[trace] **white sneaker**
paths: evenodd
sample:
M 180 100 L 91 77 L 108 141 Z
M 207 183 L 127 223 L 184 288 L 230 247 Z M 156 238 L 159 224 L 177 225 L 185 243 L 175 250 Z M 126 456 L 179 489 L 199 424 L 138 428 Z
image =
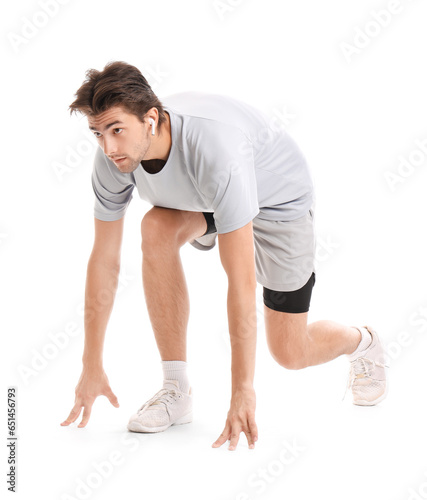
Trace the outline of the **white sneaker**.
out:
M 352 355 L 347 355 L 350 362 L 350 369 L 347 387 L 343 399 L 344 399 L 349 387 L 352 387 L 353 399 L 353 404 L 358 405 L 367 406 L 376 405 L 386 397 L 388 390 L 385 367 L 390 367 L 385 364 L 384 351 L 377 333 L 372 327 L 364 326 L 372 336 L 372 341 L 367 348 Z
M 127 426 L 128 430 L 135 432 L 160 432 L 165 430 L 172 425 L 183 424 L 192 422 L 192 400 L 191 387 L 188 395 L 179 390 L 179 382 L 175 380 L 164 381 L 163 388 L 158 392 L 149 400 L 141 406 L 137 413 L 131 416 Z

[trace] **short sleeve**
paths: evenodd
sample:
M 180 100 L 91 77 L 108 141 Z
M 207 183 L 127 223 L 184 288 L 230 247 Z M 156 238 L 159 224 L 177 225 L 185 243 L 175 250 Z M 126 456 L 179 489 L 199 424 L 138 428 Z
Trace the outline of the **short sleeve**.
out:
M 113 221 L 121 219 L 125 214 L 127 208 L 132 198 L 132 194 L 135 184 L 133 174 L 129 174 L 121 173 L 110 160 L 108 160 L 101 148 L 98 148 L 95 156 L 92 174 L 92 185 L 95 196 L 94 211 L 94 215 L 97 219 L 105 221 Z
M 213 211 L 218 234 L 227 233 L 242 227 L 251 221 L 259 212 L 257 188 L 252 144 L 240 130 L 231 127 L 227 130 L 222 130 L 221 135 L 215 138 L 215 133 L 210 136 L 210 152 L 202 156 L 197 166 L 198 187 L 201 194 Z

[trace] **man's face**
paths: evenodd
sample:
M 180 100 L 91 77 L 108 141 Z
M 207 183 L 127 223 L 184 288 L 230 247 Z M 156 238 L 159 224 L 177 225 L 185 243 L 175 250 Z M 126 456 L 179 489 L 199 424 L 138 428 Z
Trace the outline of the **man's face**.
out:
M 130 173 L 136 170 L 145 156 L 151 144 L 151 138 L 147 126 L 143 123 L 134 115 L 127 113 L 122 107 L 117 106 L 111 108 L 95 117 L 88 117 L 89 128 L 92 130 L 104 152 L 115 164 L 119 171 L 123 173 Z

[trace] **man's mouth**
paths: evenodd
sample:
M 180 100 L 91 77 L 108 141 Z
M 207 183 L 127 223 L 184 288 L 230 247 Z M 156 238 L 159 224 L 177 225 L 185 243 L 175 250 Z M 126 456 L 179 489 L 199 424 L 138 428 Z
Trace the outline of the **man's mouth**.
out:
M 112 161 L 116 163 L 120 163 L 121 162 L 125 159 L 127 158 L 125 157 L 121 157 L 119 158 L 113 159 Z

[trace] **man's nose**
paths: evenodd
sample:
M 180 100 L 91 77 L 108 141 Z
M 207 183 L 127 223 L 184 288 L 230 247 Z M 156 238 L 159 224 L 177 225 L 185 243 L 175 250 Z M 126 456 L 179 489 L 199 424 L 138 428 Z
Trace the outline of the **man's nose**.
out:
M 104 152 L 107 156 L 111 156 L 115 154 L 116 154 L 117 150 L 116 142 L 112 139 L 108 139 L 104 138 L 103 148 Z

